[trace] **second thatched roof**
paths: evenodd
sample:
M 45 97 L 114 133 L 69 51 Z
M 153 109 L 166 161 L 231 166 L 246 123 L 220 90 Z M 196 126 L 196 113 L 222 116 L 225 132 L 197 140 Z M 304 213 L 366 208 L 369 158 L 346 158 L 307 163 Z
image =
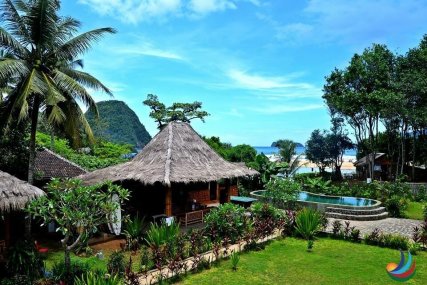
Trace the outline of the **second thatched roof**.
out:
M 0 211 L 7 212 L 14 210 L 19 210 L 24 208 L 27 203 L 36 198 L 45 194 L 42 190 L 32 185 L 9 174 L 5 172 L 0 171 Z
M 144 184 L 154 184 L 158 182 L 168 186 L 172 183 L 183 183 L 216 181 L 225 178 L 230 178 L 259 175 L 258 172 L 249 168 L 226 161 L 221 157 L 212 149 L 206 143 L 194 130 L 188 123 L 178 122 L 171 122 L 156 135 L 132 161 L 98 170 L 92 172 L 78 177 L 84 180 L 88 184 L 93 184 L 107 180 L 115 182 L 129 180 L 138 181 Z
M 53 152 L 46 148 L 42 148 L 44 149 L 37 151 L 35 159 L 35 170 L 39 179 L 43 179 L 45 180 L 53 178 L 70 178 L 87 173 L 87 171 L 81 167 L 76 164 Z

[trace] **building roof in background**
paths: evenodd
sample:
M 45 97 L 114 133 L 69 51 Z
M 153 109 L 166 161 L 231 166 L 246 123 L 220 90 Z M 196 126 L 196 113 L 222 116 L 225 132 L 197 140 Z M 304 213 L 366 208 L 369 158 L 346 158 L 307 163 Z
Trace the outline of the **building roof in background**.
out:
M 358 167 L 363 166 L 368 164 L 368 156 L 370 161 L 373 157 L 374 153 L 372 153 L 368 155 L 363 157 L 355 162 L 354 163 L 355 166 Z M 375 161 L 384 156 L 385 156 L 385 153 L 376 153 L 375 156 Z
M 188 123 L 178 122 L 171 122 L 160 131 L 144 148 L 134 159 L 128 162 L 94 171 L 79 177 L 83 179 L 87 184 L 93 184 L 108 180 L 115 182 L 129 180 L 138 181 L 144 184 L 151 184 L 160 183 L 166 185 L 173 183 L 184 183 L 216 181 L 225 178 L 230 178 L 259 175 L 257 171 L 250 169 L 245 166 L 229 162 L 225 160 L 214 151 L 196 132 Z
M 78 176 L 87 173 L 87 171 L 81 167 L 74 163 L 55 153 L 48 149 L 44 148 L 41 150 L 37 151 L 35 161 L 35 172 L 38 179 L 63 178 L 70 178 Z

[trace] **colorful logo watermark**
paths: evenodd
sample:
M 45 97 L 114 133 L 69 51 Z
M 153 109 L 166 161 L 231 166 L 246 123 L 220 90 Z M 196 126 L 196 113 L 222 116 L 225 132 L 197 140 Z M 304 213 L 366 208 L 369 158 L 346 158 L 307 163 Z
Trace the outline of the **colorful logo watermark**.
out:
M 395 263 L 391 263 L 387 264 L 386 269 L 386 270 L 388 274 L 393 280 L 398 281 L 404 282 L 410 279 L 414 276 L 415 272 L 415 260 L 412 259 L 412 255 L 408 251 L 408 258 L 405 264 L 405 256 L 403 252 L 404 251 L 400 251 L 401 255 L 401 257 L 400 261 L 398 265 Z

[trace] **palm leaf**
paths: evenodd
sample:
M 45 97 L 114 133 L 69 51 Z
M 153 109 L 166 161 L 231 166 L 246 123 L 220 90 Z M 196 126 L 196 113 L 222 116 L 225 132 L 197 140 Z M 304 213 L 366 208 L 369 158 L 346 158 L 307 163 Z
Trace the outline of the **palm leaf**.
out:
M 91 75 L 85 72 L 74 70 L 68 68 L 61 71 L 63 71 L 63 72 L 78 82 L 90 88 L 95 90 L 99 90 L 103 91 L 111 96 L 113 96 L 112 91 L 97 79 Z
M 30 36 L 27 29 L 24 18 L 20 15 L 18 11 L 12 1 L 8 0 L 4 0 L 0 6 L 0 11 L 2 11 L 0 14 L 0 21 L 4 23 L 6 27 L 11 33 L 19 38 L 22 44 L 30 44 Z M 18 3 L 17 7 L 24 7 L 22 3 Z M 21 0 L 16 2 L 22 2 Z
M 3 58 L 1 59 L 0 60 L 0 82 L 9 82 L 9 81 L 13 76 L 18 77 L 24 77 L 28 76 L 29 72 L 30 72 L 25 61 L 20 60 L 8 58 Z
M 49 56 L 53 54 L 59 58 L 66 59 L 75 58 L 84 53 L 91 48 L 91 43 L 96 42 L 102 38 L 106 33 L 115 33 L 116 31 L 112 28 L 102 28 L 86 32 L 71 39 L 58 48 L 53 51 Z
M 54 80 L 56 84 L 62 92 L 70 95 L 77 98 L 83 102 L 87 107 L 92 107 L 96 106 L 96 103 L 84 87 L 83 87 L 75 80 L 66 74 L 56 69 L 55 73 Z

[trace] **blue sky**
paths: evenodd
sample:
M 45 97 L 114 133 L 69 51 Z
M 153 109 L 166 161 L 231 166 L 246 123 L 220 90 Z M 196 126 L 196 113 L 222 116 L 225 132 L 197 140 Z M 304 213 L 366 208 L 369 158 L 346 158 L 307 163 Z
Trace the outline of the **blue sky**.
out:
M 427 3 L 423 0 L 357 0 L 353 1 L 337 0 L 311 0 L 307 1 L 273 0 L 269 1 L 255 0 L 79 0 L 75 1 L 65 0 L 62 5 L 62 13 L 79 19 L 83 24 L 82 31 L 107 26 L 117 29 L 118 33 L 106 37 L 84 56 L 86 70 L 102 80 L 114 93 L 115 99 L 125 101 L 137 114 L 152 136 L 157 132 L 155 123 L 148 117 L 149 109 L 141 104 L 149 93 L 157 94 L 163 103 L 202 101 L 204 109 L 211 114 L 204 123 L 195 121 L 191 124 L 201 135 L 218 136 L 224 141 L 234 144 L 246 143 L 255 146 L 270 145 L 273 140 L 287 138 L 304 143 L 315 128 L 329 129 L 329 115 L 321 97 L 324 78 L 334 67 L 343 68 L 354 54 L 375 43 L 386 43 L 393 52 L 403 53 L 418 44 L 423 34 L 427 32 Z M 97 101 L 110 99 L 104 94 L 92 93 Z

